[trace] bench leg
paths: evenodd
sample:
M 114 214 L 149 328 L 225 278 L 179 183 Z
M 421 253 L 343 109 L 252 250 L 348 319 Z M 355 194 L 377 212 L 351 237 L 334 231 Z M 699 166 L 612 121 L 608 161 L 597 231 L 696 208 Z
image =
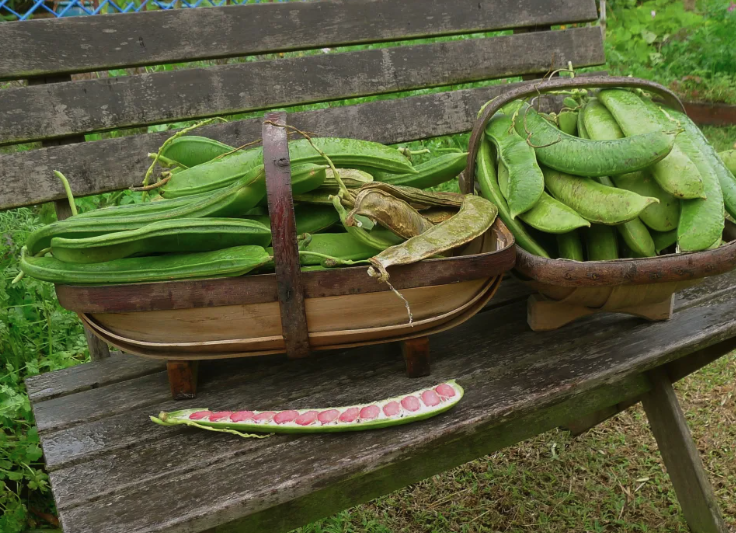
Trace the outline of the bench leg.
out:
M 698 451 L 687 426 L 685 418 L 679 404 L 669 376 L 663 367 L 649 373 L 653 389 L 643 397 L 643 403 L 650 425 L 688 524 L 693 533 L 728 533 Z
M 431 375 L 430 374 L 429 345 L 429 337 L 426 336 L 402 341 L 401 342 L 402 353 L 406 364 L 406 372 L 409 377 L 413 378 Z
M 168 377 L 173 400 L 179 400 L 192 399 L 196 397 L 197 387 L 198 361 L 167 360 L 167 367 Z

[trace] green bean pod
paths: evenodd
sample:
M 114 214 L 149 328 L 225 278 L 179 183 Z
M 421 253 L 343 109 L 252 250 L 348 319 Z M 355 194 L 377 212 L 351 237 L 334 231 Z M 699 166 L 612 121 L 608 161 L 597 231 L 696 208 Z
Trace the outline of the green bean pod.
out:
M 546 167 L 542 167 L 547 187 L 556 199 L 570 207 L 587 220 L 591 222 L 609 225 L 615 225 L 630 221 L 639 216 L 642 210 L 654 203 L 658 202 L 657 198 L 643 197 L 628 191 L 603 185 L 593 180 L 582 177 L 569 175 Z
M 584 261 L 583 246 L 577 230 L 574 230 L 570 232 L 556 235 L 556 237 L 558 248 L 558 257 L 560 258 L 578 261 Z
M 485 130 L 486 137 L 492 141 L 498 151 L 499 161 L 504 164 L 509 173 L 508 204 L 512 218 L 531 209 L 538 202 L 544 191 L 544 177 L 536 159 L 534 150 L 514 131 L 512 117 L 498 113 L 491 120 Z
M 680 215 L 680 203 L 675 197 L 661 188 L 648 171 L 645 170 L 611 177 L 617 187 L 631 191 L 643 196 L 659 198 L 659 203 L 651 205 L 640 213 L 640 219 L 648 226 L 657 231 L 668 231 L 677 227 Z M 587 102 L 581 113 L 585 130 L 594 140 L 609 140 L 623 138 L 624 135 L 613 116 L 599 100 L 594 98 Z
M 191 219 L 184 218 L 158 222 L 133 230 L 117 232 L 88 238 L 74 239 L 56 237 L 51 240 L 51 249 L 53 256 L 61 261 L 71 263 L 99 263 L 134 256 L 142 256 L 163 253 L 182 253 L 212 251 L 246 245 L 267 246 L 271 241 L 271 233 L 268 227 L 251 220 L 223 218 Z
M 720 162 L 716 155 L 709 159 L 698 145 L 696 133 L 691 128 L 687 129 L 677 137 L 677 145 L 684 154 L 695 164 L 702 179 L 705 189 L 706 198 L 701 198 L 681 201 L 681 215 L 678 227 L 678 246 L 681 252 L 691 252 L 705 250 L 721 239 L 725 223 L 724 214 L 724 199 L 717 172 L 711 163 L 714 158 Z M 684 125 L 688 122 L 687 117 L 673 111 L 672 114 Z
M 33 255 L 50 246 L 52 237 L 77 238 L 86 238 L 121 231 L 134 230 L 154 222 L 184 218 L 227 217 L 240 216 L 255 206 L 265 194 L 265 183 L 263 173 L 248 181 L 242 179 L 228 187 L 215 191 L 196 200 L 165 211 L 149 213 L 149 212 L 124 216 L 96 217 L 87 218 L 73 217 L 44 226 L 31 234 L 26 243 L 30 254 Z
M 626 136 L 632 136 L 660 131 L 673 131 L 677 126 L 660 114 L 653 112 L 638 95 L 626 90 L 612 89 L 600 91 L 598 98 L 611 113 Z M 678 198 L 683 199 L 702 198 L 705 194 L 703 180 L 696 166 L 678 146 L 674 146 L 668 156 L 654 164 L 651 171 L 655 179 L 663 189 Z M 611 174 L 623 174 L 620 172 Z
M 728 170 L 730 171 L 733 176 L 736 176 L 736 150 L 730 150 L 724 151 L 718 154 L 720 158 L 723 162 Z
M 347 219 L 348 213 L 342 204 L 338 196 L 332 196 L 333 205 L 339 215 L 341 223 L 347 232 L 356 240 L 367 246 L 380 251 L 400 243 L 404 242 L 404 239 L 384 228 L 376 227 L 369 231 L 357 226 L 351 226 L 347 224 Z
M 586 232 L 586 249 L 588 261 L 605 261 L 619 259 L 617 232 L 615 227 L 598 224 L 593 224 Z
M 579 113 L 576 111 L 561 111 L 557 117 L 557 123 L 560 130 L 569 135 L 573 136 L 577 135 L 578 131 L 578 117 Z M 579 135 L 578 135 L 580 138 L 585 138 Z
M 370 258 L 380 252 L 377 249 L 362 242 L 349 233 L 327 233 L 311 235 L 308 244 L 300 247 L 300 251 L 312 252 L 338 258 L 342 260 L 362 260 Z M 300 254 L 300 265 L 316 265 L 321 264 L 325 260 L 318 256 L 306 254 Z
M 581 227 L 589 227 L 590 223 L 571 208 L 550 196 L 544 191 L 537 204 L 528 211 L 519 215 L 520 219 L 530 226 L 538 230 L 553 234 L 566 233 Z M 508 171 L 503 163 L 499 161 L 498 174 L 498 184 L 502 193 L 506 198 L 508 183 Z
M 493 161 L 491 144 L 485 139 L 480 145 L 477 160 L 476 178 L 482 195 L 487 199 L 491 201 L 498 207 L 499 215 L 504 223 L 514 235 L 516 243 L 527 252 L 546 258 L 551 258 L 545 249 L 536 242 L 520 221 L 511 218 L 508 205 L 500 190 L 497 178 L 496 168 Z
M 722 195 L 725 209 L 732 217 L 736 217 L 736 177 L 706 138 L 698 126 L 688 117 L 684 114 L 673 110 L 666 110 L 669 114 L 679 121 L 681 125 L 685 130 L 684 134 L 704 158 L 712 171 L 716 174 Z M 708 188 L 706 185 L 706 193 L 709 197 Z M 711 182 L 711 188 L 715 187 Z M 736 163 L 736 157 L 733 162 Z
M 670 153 L 674 142 L 675 134 L 657 131 L 635 137 L 603 141 L 588 140 L 566 134 L 545 121 L 535 109 L 525 103 L 515 121 L 516 131 L 533 147 L 539 163 L 556 170 L 580 176 L 592 177 L 616 175 L 643 169 L 664 158 Z
M 677 243 L 677 229 L 666 232 L 651 232 L 651 236 L 653 240 L 657 254 L 673 245 Z
M 636 218 L 626 223 L 616 226 L 616 228 L 626 244 L 637 257 L 651 257 L 656 256 L 656 248 L 653 240 L 647 228 L 640 219 Z
M 176 254 L 128 258 L 100 263 L 84 264 L 66 263 L 52 257 L 32 257 L 24 246 L 20 264 L 21 270 L 27 275 L 39 280 L 60 284 L 114 284 L 241 276 L 267 263 L 271 258 L 261 246 L 239 246 L 222 250 L 185 254 Z
M 162 193 L 164 197 L 204 192 L 225 186 L 237 180 L 261 171 L 263 166 L 263 156 L 262 147 L 236 153 L 223 158 L 198 165 L 176 174 L 164 188 Z M 398 150 L 376 143 L 351 139 L 329 138 L 316 138 L 311 141 L 329 157 L 336 166 L 344 168 L 366 167 L 399 173 L 415 173 L 412 165 Z M 289 142 L 289 153 L 292 166 L 309 163 L 323 165 L 327 160 L 305 139 Z
M 333 226 L 339 222 L 339 216 L 331 204 L 329 205 L 318 205 L 298 204 L 294 206 L 297 235 L 308 233 L 315 234 L 325 230 Z M 270 228 L 270 219 L 268 213 L 260 215 L 245 215 L 243 218 L 250 220 L 254 220 Z
M 186 135 L 173 139 L 160 154 L 166 158 L 175 161 L 187 168 L 196 166 L 211 161 L 236 149 L 218 141 L 204 137 Z
M 415 166 L 416 173 L 404 174 L 392 174 L 378 171 L 373 173 L 374 180 L 390 183 L 396 185 L 408 186 L 423 189 L 434 187 L 457 177 L 465 168 L 467 160 L 467 152 L 460 153 L 447 153 L 433 158 L 424 163 Z

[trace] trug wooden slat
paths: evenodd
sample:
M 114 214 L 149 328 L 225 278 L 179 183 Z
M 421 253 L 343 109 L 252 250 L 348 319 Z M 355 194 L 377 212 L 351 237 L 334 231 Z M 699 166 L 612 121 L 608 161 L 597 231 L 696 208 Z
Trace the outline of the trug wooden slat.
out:
M 523 301 L 486 311 L 455 330 L 433 337 L 436 356 L 431 377 L 408 380 L 395 370 L 402 365 L 386 348 L 351 351 L 328 367 L 318 360 L 287 364 L 252 363 L 238 373 L 227 365 L 203 384 L 197 403 L 214 408 L 255 407 L 301 407 L 358 402 L 411 390 L 455 376 L 467 388 L 467 396 L 451 413 L 420 424 L 359 435 L 285 436 L 253 441 L 179 428 L 160 428 L 148 422 L 147 415 L 178 405 L 167 400 L 145 408 L 129 409 L 125 406 L 99 420 L 41 434 L 65 532 L 151 530 L 143 516 L 158 516 L 156 531 L 195 531 L 254 514 L 250 520 L 266 519 L 258 511 L 271 508 L 266 524 L 279 530 L 298 525 L 295 521 L 315 518 L 307 510 L 341 508 L 431 474 L 510 443 L 498 435 L 511 434 L 517 440 L 540 431 L 542 418 L 555 426 L 578 414 L 596 410 L 642 394 L 647 389 L 640 373 L 736 335 L 736 296 L 729 290 L 712 299 L 709 284 L 690 289 L 691 296 L 670 322 L 651 324 L 604 314 L 557 332 L 532 334 L 523 323 Z M 528 415 L 532 418 L 497 431 L 499 424 Z M 539 411 L 569 401 L 561 413 Z M 270 480 L 265 485 L 249 482 L 253 478 Z M 207 501 L 207 514 L 196 502 Z M 81 479 L 89 480 L 91 490 L 83 487 Z M 735 283 L 736 274 L 721 277 Z M 274 380 L 278 368 L 287 373 Z M 235 472 L 249 472 L 248 476 L 231 476 Z M 43 417 L 55 416 L 50 409 Z M 318 457 L 334 458 L 326 463 Z M 111 481 L 101 487 L 103 477 Z
M 444 0 L 365 0 L 359 1 L 334 0 L 330 1 L 222 7 L 196 11 L 178 10 L 90 17 L 85 19 L 33 20 L 22 24 L 0 24 L 0 42 L 4 43 L 5 60 L 0 65 L 0 79 L 23 78 L 51 73 L 71 73 L 115 68 L 207 59 L 332 46 L 486 31 L 532 26 L 593 21 L 597 16 L 594 0 L 570 2 L 565 0 L 455 0 L 448 2 Z
M 366 50 L 218 66 L 206 69 L 190 69 L 125 77 L 78 81 L 47 86 L 24 87 L 4 90 L 0 105 L 0 144 L 52 138 L 74 134 L 202 117 L 231 114 L 246 111 L 432 87 L 532 73 L 543 73 L 554 67 L 566 66 L 570 62 L 575 66 L 599 65 L 605 61 L 599 29 L 593 27 L 418 45 Z
M 52 147 L 0 156 L 0 210 L 45 202 L 65 197 L 63 186 L 53 174 L 53 170 L 62 170 L 69 180 L 75 196 L 83 196 L 122 189 L 141 182 L 150 162 L 146 154 L 157 151 L 159 147 L 173 132 L 145 134 L 85 143 L 73 147 L 67 146 Z M 500 85 L 379 101 L 289 114 L 289 123 L 304 131 L 314 132 L 319 136 L 339 136 L 388 143 L 397 143 L 429 137 L 464 132 L 471 128 L 478 110 L 485 102 L 517 84 Z M 202 128 L 195 133 L 213 138 L 234 146 L 238 146 L 260 138 L 261 118 L 253 118 Z

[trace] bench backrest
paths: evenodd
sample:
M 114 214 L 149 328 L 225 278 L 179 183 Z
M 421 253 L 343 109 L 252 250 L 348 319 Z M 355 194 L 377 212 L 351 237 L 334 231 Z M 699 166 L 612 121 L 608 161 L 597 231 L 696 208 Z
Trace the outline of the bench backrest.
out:
M 322 108 L 292 113 L 289 123 L 321 136 L 335 135 L 393 143 L 468 131 L 481 104 L 501 91 L 503 84 L 464 89 L 455 86 L 465 83 L 524 75 L 541 75 L 553 68 L 599 65 L 605 63 L 600 27 L 584 27 L 598 17 L 594 0 L 326 0 L 38 20 L 0 24 L 0 42 L 7 58 L 0 65 L 0 80 L 28 79 L 28 85 L 0 90 L 0 145 L 43 141 L 41 148 L 0 155 L 0 210 L 64 198 L 64 190 L 51 171 L 60 170 L 68 176 L 75 195 L 82 196 L 123 189 L 140 182 L 150 162 L 148 158 L 172 132 L 147 133 L 145 126 L 214 116 L 252 113 L 246 118 L 203 128 L 197 132 L 236 146 L 260 138 L 260 117 L 263 110 L 332 101 Z M 108 77 L 106 70 L 208 60 L 203 64 L 174 69 L 159 68 L 128 76 Z M 86 134 L 121 129 L 132 135 L 83 143 Z M 437 87 L 445 89 L 396 99 L 402 92 Z M 378 95 L 391 95 L 352 106 L 346 99 Z M 349 45 L 391 42 L 353 51 Z M 436 37 L 476 34 L 438 42 Z M 83 79 L 72 79 L 71 74 L 94 72 Z M 239 58 L 236 62 L 210 61 L 224 58 Z

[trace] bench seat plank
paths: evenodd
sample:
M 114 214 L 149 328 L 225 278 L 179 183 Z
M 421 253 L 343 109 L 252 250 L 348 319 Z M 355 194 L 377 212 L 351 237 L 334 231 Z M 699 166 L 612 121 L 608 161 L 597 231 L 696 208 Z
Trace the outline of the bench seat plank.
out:
M 292 363 L 243 361 L 212 364 L 196 403 L 206 408 L 314 407 L 355 403 L 411 391 L 453 377 L 466 387 L 466 397 L 453 411 L 432 420 L 409 426 L 360 434 L 285 436 L 248 440 L 178 427 L 162 428 L 146 420 L 159 410 L 182 408 L 184 404 L 162 399 L 144 407 L 108 406 L 103 417 L 89 421 L 66 420 L 59 429 L 40 432 L 65 533 L 100 531 L 198 531 L 239 520 L 239 527 L 251 530 L 284 530 L 451 467 L 580 416 L 639 396 L 649 389 L 649 382 L 641 373 L 736 335 L 736 273 L 712 278 L 682 293 L 673 320 L 654 324 L 613 315 L 597 315 L 553 332 L 533 333 L 526 327 L 524 303 L 519 292 L 505 305 L 488 309 L 456 329 L 432 337 L 433 376 L 411 380 L 401 374 L 401 359 L 395 346 L 364 349 Z M 60 409 L 38 410 L 40 425 Z
M 251 111 L 269 108 L 372 95 L 544 72 L 572 64 L 579 67 L 604 64 L 605 60 L 599 27 L 590 27 L 418 45 L 374 49 L 217 66 L 205 69 L 194 68 L 124 77 L 97 79 L 6 89 L 0 102 L 0 144 L 54 138 L 83 133 Z
M 317 2 L 299 2 L 225 7 L 194 11 L 185 9 L 92 17 L 88 19 L 32 20 L 20 25 L 0 25 L 0 42 L 4 43 L 5 59 L 0 65 L 0 79 L 21 78 L 46 74 L 71 73 L 125 67 L 289 51 L 294 50 L 489 31 L 534 26 L 546 26 L 594 21 L 598 16 L 593 0 L 571 2 L 567 0 L 454 0 L 450 2 L 443 0 L 333 0 Z
M 71 146 L 58 146 L 4 155 L 0 155 L 0 210 L 66 198 L 62 183 L 53 174 L 53 170 L 61 170 L 68 179 L 75 196 L 84 196 L 123 189 L 141 182 L 150 162 L 146 154 L 156 151 L 173 132 L 165 132 L 131 136 L 84 143 Z M 430 137 L 466 132 L 470 130 L 478 110 L 485 102 L 517 84 L 505 84 L 492 86 L 370 102 L 354 105 L 290 113 L 288 123 L 319 136 L 339 136 L 388 143 L 397 143 Z M 235 147 L 260 138 L 262 117 L 204 127 L 192 133 L 210 137 Z

